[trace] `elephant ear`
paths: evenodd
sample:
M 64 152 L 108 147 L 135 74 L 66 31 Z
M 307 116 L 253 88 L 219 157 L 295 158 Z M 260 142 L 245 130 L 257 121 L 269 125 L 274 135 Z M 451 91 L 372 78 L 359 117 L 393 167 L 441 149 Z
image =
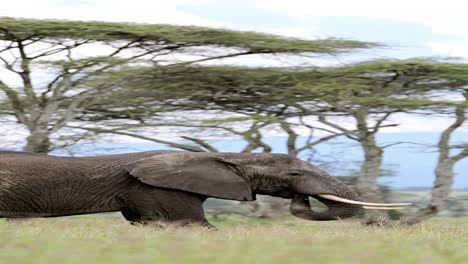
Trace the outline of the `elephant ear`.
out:
M 244 179 L 239 176 L 236 164 L 231 163 L 221 158 L 204 153 L 171 153 L 148 157 L 127 165 L 126 168 L 130 174 L 142 182 L 157 187 L 169 188 L 181 190 L 218 198 L 234 200 L 247 201 L 255 200 L 249 185 Z

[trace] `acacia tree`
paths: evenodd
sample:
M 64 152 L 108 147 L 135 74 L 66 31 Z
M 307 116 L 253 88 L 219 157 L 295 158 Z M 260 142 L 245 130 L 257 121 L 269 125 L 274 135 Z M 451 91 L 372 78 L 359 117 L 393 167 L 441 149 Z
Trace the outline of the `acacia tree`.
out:
M 458 87 L 465 83 L 461 77 L 466 70 L 466 65 L 438 63 L 433 61 L 409 60 L 407 61 L 375 61 L 328 69 L 297 69 L 293 72 L 283 72 L 276 82 L 271 80 L 260 87 L 248 86 L 250 96 L 243 98 L 228 92 L 221 104 L 228 109 L 245 109 L 244 111 L 264 116 L 272 124 L 278 124 L 281 129 L 288 134 L 287 146 L 288 153 L 295 155 L 304 148 L 297 148 L 297 135 L 291 127 L 293 119 L 301 120 L 305 117 L 315 116 L 323 126 L 319 126 L 315 123 L 302 123 L 298 125 L 327 132 L 329 135 L 320 137 L 303 147 L 307 149 L 317 144 L 339 136 L 344 136 L 359 143 L 364 153 L 364 157 L 357 182 L 357 188 L 364 200 L 381 201 L 383 199 L 376 179 L 381 175 L 382 161 L 384 149 L 398 143 L 398 141 L 388 145 L 380 145 L 375 137 L 382 128 L 399 124 L 386 122 L 393 114 L 447 103 L 432 101 L 428 96 L 422 97 L 435 89 L 445 89 L 449 86 Z M 382 224 L 386 222 L 386 214 L 374 211 L 366 214 L 365 224 Z M 354 128 L 343 122 L 336 122 L 336 116 L 353 120 Z M 461 158 L 464 154 L 463 150 L 455 159 Z M 224 93 L 218 91 L 218 98 Z M 444 172 L 448 166 L 444 166 Z
M 434 172 L 435 177 L 430 200 L 427 206 L 418 210 L 415 214 L 405 217 L 402 222 L 408 224 L 415 224 L 425 220 L 448 208 L 448 204 L 450 197 L 455 174 L 454 167 L 458 162 L 468 157 L 468 145 L 466 141 L 459 144 L 453 144 L 452 139 L 454 132 L 465 124 L 467 120 L 468 98 L 468 81 L 467 77 L 468 69 L 468 65 L 461 64 L 457 65 L 440 64 L 435 66 L 433 70 L 438 72 L 440 77 L 440 82 L 444 82 L 446 86 L 441 89 L 435 88 L 425 95 L 432 97 L 435 91 L 437 93 L 441 91 L 452 96 L 458 95 L 463 99 L 455 103 L 453 102 L 441 102 L 437 109 L 433 110 L 436 113 L 442 110 L 445 116 L 453 116 L 453 122 L 441 132 L 439 139 L 436 145 L 438 153 L 438 157 Z
M 228 118 L 208 121 L 198 120 L 183 120 L 183 122 L 161 123 L 151 123 L 149 118 L 142 126 L 152 126 L 195 127 L 206 130 L 215 129 L 223 131 L 232 137 L 237 136 L 243 139 L 247 144 L 242 152 L 260 151 L 269 152 L 272 148 L 263 139 L 262 129 L 274 126 L 287 135 L 286 147 L 289 154 L 296 155 L 332 138 L 343 136 L 360 143 L 364 156 L 358 181 L 359 192 L 369 200 L 377 201 L 382 199 L 377 179 L 381 174 L 382 160 L 384 148 L 394 144 L 384 146 L 377 143 L 376 137 L 381 128 L 398 125 L 386 122 L 396 112 L 409 112 L 415 109 L 426 108 L 447 103 L 428 100 L 430 93 L 436 89 L 457 88 L 465 82 L 459 77 L 455 78 L 454 74 L 463 75 L 464 68 L 457 64 L 447 64 L 431 61 L 411 60 L 409 61 L 375 61 L 328 69 L 247 69 L 227 67 L 192 67 L 180 69 L 181 74 L 166 75 L 166 82 L 191 94 L 182 101 L 172 101 L 171 105 L 187 110 L 200 109 L 200 104 L 207 110 L 215 110 L 224 113 Z M 192 142 L 189 150 L 218 152 L 216 148 L 201 137 L 183 137 Z M 154 98 L 159 96 L 161 83 L 145 81 L 149 85 L 143 93 L 145 98 Z M 308 128 L 311 132 L 306 144 L 299 146 L 297 141 L 298 136 L 294 128 Z M 366 222 L 370 224 L 385 221 L 385 215 L 374 213 L 367 215 Z M 355 128 L 334 120 L 337 116 L 354 119 Z M 117 133 L 132 136 L 128 131 L 122 133 L 122 128 L 106 130 L 100 128 L 93 131 L 108 133 Z M 319 130 L 328 133 L 326 136 L 312 137 L 313 132 Z M 146 78 L 165 79 L 161 77 L 146 76 Z M 316 122 L 311 122 L 310 117 L 316 117 Z M 455 159 L 461 158 L 462 152 Z
M 407 217 L 401 223 L 414 224 L 420 222 L 447 208 L 454 177 L 454 165 L 461 160 L 468 157 L 468 149 L 465 144 L 451 145 L 452 134 L 466 122 L 466 110 L 468 106 L 468 78 L 468 65 L 461 63 L 450 63 L 428 60 L 415 60 L 409 61 L 386 62 L 385 68 L 397 75 L 392 80 L 394 86 L 401 87 L 399 93 L 391 97 L 405 98 L 409 100 L 386 101 L 387 106 L 397 106 L 399 110 L 410 113 L 424 109 L 424 115 L 436 114 L 442 111 L 448 116 L 453 116 L 454 121 L 451 125 L 442 131 L 436 147 L 439 155 L 434 172 L 435 178 L 429 205 L 413 215 Z M 446 98 L 459 97 L 462 100 L 454 101 Z
M 409 60 L 401 61 L 391 60 L 389 61 L 377 61 L 367 62 L 331 70 L 331 74 L 336 76 L 333 82 L 320 84 L 326 92 L 322 98 L 330 106 L 331 112 L 316 113 L 319 122 L 340 133 L 345 133 L 348 138 L 359 142 L 364 154 L 364 158 L 361 165 L 360 174 L 357 180 L 357 188 L 363 199 L 377 201 L 383 199 L 376 180 L 381 174 L 383 152 L 385 148 L 397 144 L 381 145 L 377 142 L 376 136 L 382 127 L 399 125 L 393 123 L 385 122 L 394 114 L 400 112 L 409 112 L 414 109 L 429 108 L 446 102 L 436 102 L 429 96 L 421 96 L 437 89 L 444 89 L 466 83 L 461 76 L 466 75 L 467 66 L 462 64 L 454 64 L 423 60 Z M 365 224 L 384 224 L 386 220 L 386 214 L 376 211 L 366 212 Z M 349 127 L 329 120 L 329 115 L 333 116 L 338 113 L 354 119 L 355 131 L 350 131 Z
M 466 123 L 467 117 L 466 109 L 468 109 L 468 89 L 465 89 L 463 93 L 466 104 L 457 106 L 455 108 L 455 119 L 453 123 L 443 131 L 437 144 L 439 155 L 437 164 L 435 170 L 435 179 L 431 195 L 431 199 L 430 206 L 420 211 L 422 212 L 414 218 L 409 223 L 419 222 L 442 211 L 447 208 L 448 203 L 455 174 L 454 171 L 454 167 L 456 163 L 468 157 L 468 146 L 466 142 L 462 145 L 454 146 L 450 144 L 450 140 L 454 132 L 464 124 Z M 455 154 L 450 154 L 454 150 L 459 152 Z
M 115 75 L 111 81 L 100 82 L 102 75 L 108 76 L 114 71 L 131 66 L 152 65 L 151 70 L 163 71 L 177 64 L 188 64 L 233 57 L 258 54 L 297 53 L 307 52 L 316 53 L 336 53 L 357 48 L 366 48 L 373 45 L 361 42 L 334 40 L 310 40 L 292 39 L 266 34 L 199 27 L 116 23 L 18 19 L 0 18 L 0 61 L 3 65 L 0 87 L 9 107 L 0 112 L 4 115 L 10 115 L 29 132 L 24 150 L 36 152 L 48 152 L 51 148 L 51 137 L 63 129 L 78 116 L 101 116 L 101 112 L 94 111 L 97 99 L 109 98 L 135 76 L 136 72 L 131 70 Z M 118 111 L 107 111 L 107 117 L 114 113 L 113 117 L 128 121 L 138 118 L 139 103 L 128 99 L 126 108 Z M 117 102 L 116 109 L 123 102 Z M 16 81 L 11 82 L 11 75 Z

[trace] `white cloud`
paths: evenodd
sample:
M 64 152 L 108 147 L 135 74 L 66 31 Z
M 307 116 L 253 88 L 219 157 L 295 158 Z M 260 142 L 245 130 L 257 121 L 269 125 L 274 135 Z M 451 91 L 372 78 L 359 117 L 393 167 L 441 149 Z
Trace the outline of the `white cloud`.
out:
M 457 42 L 443 42 L 429 43 L 428 46 L 435 51 L 444 54 L 446 54 L 451 57 L 455 57 L 468 58 L 468 38 L 463 41 Z
M 456 35 L 468 36 L 468 30 L 465 28 L 468 23 L 468 16 L 465 15 L 468 8 L 468 2 L 457 0 L 447 0 L 443 1 L 437 0 L 395 0 L 389 1 L 361 0 L 350 1 L 342 0 L 314 1 L 304 0 L 291 0 L 287 1 L 279 0 L 252 0 L 256 7 L 284 14 L 295 17 L 305 17 L 348 16 L 361 17 L 386 18 L 418 23 L 426 25 L 435 31 Z
M 225 26 L 221 23 L 179 11 L 177 7 L 188 1 L 182 0 L 163 1 L 139 0 L 125 1 L 119 0 L 69 1 L 44 0 L 17 0 L 3 3 L 0 12 L 0 16 L 48 19 L 90 20 L 125 22 L 148 23 L 187 24 L 218 27 Z
M 259 30 L 255 29 L 253 30 L 279 35 L 296 38 L 311 39 L 316 39 L 320 37 L 317 35 L 320 30 L 318 24 L 313 21 L 304 21 L 304 22 L 303 26 L 299 26 L 295 25 L 293 26 L 284 26 L 273 28 L 263 28 Z
M 312 1 L 306 0 L 291 0 L 287 1 L 279 0 L 253 0 L 254 5 L 258 8 L 287 15 L 293 17 L 298 18 L 309 19 L 315 17 L 362 17 L 391 19 L 419 24 L 423 25 L 431 29 L 435 33 L 441 33 L 461 37 L 465 40 L 457 42 L 447 43 L 427 43 L 427 46 L 444 56 L 457 56 L 468 58 L 467 46 L 468 40 L 468 16 L 465 14 L 468 9 L 468 1 L 448 0 L 443 1 L 437 0 L 394 0 L 390 1 L 360 0 L 351 1 L 343 0 Z

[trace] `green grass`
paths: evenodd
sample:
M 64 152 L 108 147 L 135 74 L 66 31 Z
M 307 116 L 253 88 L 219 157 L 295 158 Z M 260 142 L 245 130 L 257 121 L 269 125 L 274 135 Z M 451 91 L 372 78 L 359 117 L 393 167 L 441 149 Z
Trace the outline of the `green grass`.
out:
M 434 219 L 418 226 L 385 228 L 365 227 L 356 222 L 313 222 L 293 219 L 278 221 L 259 220 L 237 217 L 210 219 L 220 230 L 215 232 L 196 227 L 162 230 L 146 227 L 137 227 L 129 225 L 122 219 L 114 217 L 90 216 L 80 216 L 51 219 L 37 219 L 18 222 L 0 221 L 0 263 L 61 263 L 139 263 L 159 263 L 182 264 L 199 263 L 242 264 L 253 263 L 257 264 L 336 263 L 468 263 L 468 219 Z

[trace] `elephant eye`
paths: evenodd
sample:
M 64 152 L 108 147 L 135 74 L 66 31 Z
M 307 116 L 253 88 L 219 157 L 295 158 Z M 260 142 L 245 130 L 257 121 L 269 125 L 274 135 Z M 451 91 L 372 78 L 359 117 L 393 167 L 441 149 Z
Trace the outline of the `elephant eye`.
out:
M 289 172 L 288 175 L 293 176 L 298 176 L 303 175 L 299 172 Z

